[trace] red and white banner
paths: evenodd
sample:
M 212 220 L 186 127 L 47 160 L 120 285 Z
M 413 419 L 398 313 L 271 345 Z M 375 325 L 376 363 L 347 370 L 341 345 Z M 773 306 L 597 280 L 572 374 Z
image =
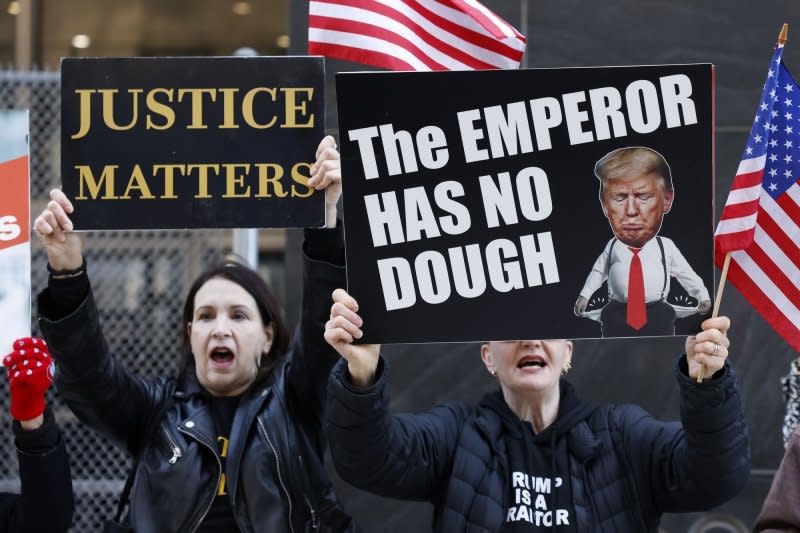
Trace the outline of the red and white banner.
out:
M 13 339 L 30 335 L 31 330 L 30 236 L 29 152 L 28 145 L 28 112 L 23 110 L 0 111 L 0 320 L 4 326 L 0 330 L 0 355 L 11 351 Z

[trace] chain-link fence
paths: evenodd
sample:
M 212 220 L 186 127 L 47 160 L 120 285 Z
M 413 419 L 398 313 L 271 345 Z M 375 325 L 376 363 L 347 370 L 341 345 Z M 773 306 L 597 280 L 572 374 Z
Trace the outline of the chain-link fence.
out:
M 84 245 L 88 268 L 106 337 L 115 354 L 136 373 L 144 377 L 173 373 L 179 351 L 182 303 L 190 282 L 219 252 L 230 249 L 230 230 L 198 230 L 191 231 L 95 232 L 86 235 Z M 78 422 L 55 393 L 51 391 L 48 400 L 64 433 L 70 458 L 77 506 L 72 531 L 84 533 L 100 530 L 103 520 L 113 515 L 118 496 L 129 468 L 128 458 L 108 442 Z M 20 72 L 0 69 L 0 109 L 30 109 L 31 212 L 34 217 L 47 205 L 49 190 L 60 183 L 60 82 L 58 72 Z M 19 491 L 16 453 L 10 430 L 11 422 L 7 407 L 0 409 L 0 421 L 6 438 L 0 439 L 0 490 Z M 32 238 L 32 292 L 35 296 L 47 284 L 46 259 L 42 247 Z M 0 379 L 0 405 L 7 406 L 8 390 L 6 380 Z

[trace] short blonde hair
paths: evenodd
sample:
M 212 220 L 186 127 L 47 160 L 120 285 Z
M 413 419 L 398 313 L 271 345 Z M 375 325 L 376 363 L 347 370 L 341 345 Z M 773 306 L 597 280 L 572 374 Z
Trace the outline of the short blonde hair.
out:
M 604 156 L 595 164 L 594 173 L 600 182 L 600 196 L 602 200 L 605 191 L 607 182 L 611 180 L 624 179 L 630 179 L 649 174 L 655 174 L 660 176 L 659 182 L 665 194 L 673 193 L 673 187 L 671 173 L 668 163 L 662 155 L 656 151 L 646 147 L 635 146 L 615 149 Z

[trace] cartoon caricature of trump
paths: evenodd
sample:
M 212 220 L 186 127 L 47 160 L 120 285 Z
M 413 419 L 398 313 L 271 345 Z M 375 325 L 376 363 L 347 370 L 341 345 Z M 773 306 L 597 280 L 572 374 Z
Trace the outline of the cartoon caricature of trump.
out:
M 671 277 L 675 278 L 691 297 L 700 303 L 683 315 L 708 313 L 711 304 L 708 290 L 671 239 L 658 235 L 665 215 L 670 211 L 675 197 L 670 168 L 663 156 L 650 148 L 634 146 L 613 150 L 597 161 L 594 172 L 600 183 L 599 198 L 604 215 L 608 220 L 614 235 L 595 262 L 575 304 L 575 315 L 585 316 L 591 295 L 606 281 L 608 286 L 608 302 L 599 314 L 603 337 L 619 337 L 649 335 L 674 335 L 676 308 L 667 302 Z

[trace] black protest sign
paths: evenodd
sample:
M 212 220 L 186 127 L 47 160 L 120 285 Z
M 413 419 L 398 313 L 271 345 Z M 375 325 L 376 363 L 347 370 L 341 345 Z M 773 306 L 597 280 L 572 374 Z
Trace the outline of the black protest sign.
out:
M 344 192 L 349 291 L 358 301 L 364 321 L 364 342 L 436 342 L 534 338 L 568 338 L 672 335 L 696 332 L 713 294 L 713 151 L 713 68 L 710 64 L 661 66 L 553 69 L 510 71 L 413 73 L 350 73 L 336 75 Z
M 76 229 L 226 228 L 233 227 L 314 227 L 324 225 L 324 196 L 306 185 L 317 146 L 324 134 L 324 64 L 322 58 L 298 57 L 228 57 L 224 58 L 175 58 L 63 59 L 61 66 L 62 98 L 62 178 L 64 191 L 76 207 L 72 218 Z

